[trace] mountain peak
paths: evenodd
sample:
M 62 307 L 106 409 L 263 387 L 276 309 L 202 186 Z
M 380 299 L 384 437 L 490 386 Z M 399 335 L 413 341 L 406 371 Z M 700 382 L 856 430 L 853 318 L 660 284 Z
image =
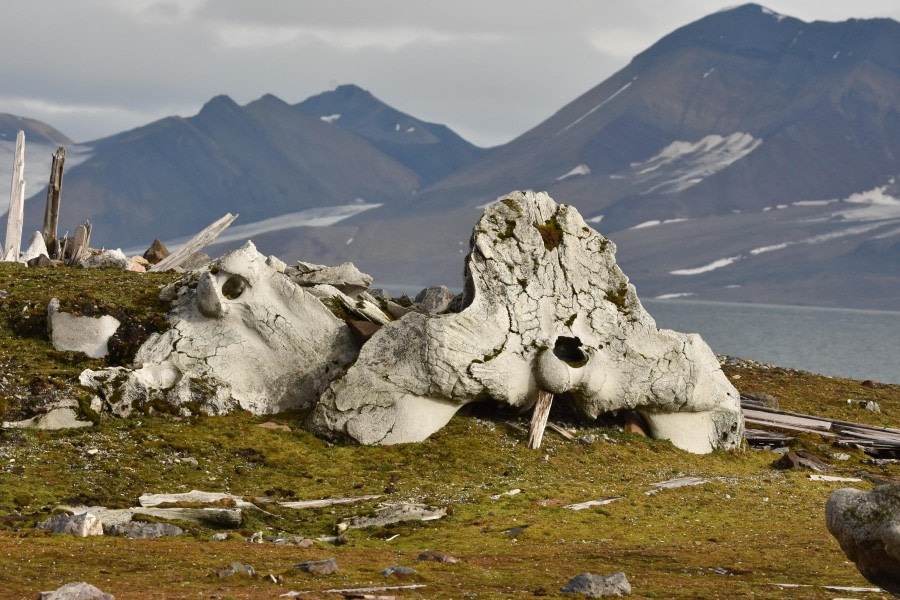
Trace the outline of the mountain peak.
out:
M 374 96 L 368 91 L 354 84 L 341 84 L 332 93 L 337 97 L 342 99 L 357 98 L 374 98 Z

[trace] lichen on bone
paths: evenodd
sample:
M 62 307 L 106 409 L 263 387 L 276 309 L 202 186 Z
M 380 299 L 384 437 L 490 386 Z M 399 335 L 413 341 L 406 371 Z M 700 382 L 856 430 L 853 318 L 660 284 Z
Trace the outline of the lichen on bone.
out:
M 567 395 L 582 414 L 592 418 L 609 411 L 638 410 L 648 422 L 654 436 L 670 439 L 675 445 L 697 453 L 738 446 L 744 433 L 738 394 L 723 375 L 714 355 L 698 336 L 660 330 L 639 302 L 635 289 L 615 263 L 615 245 L 588 226 L 572 206 L 556 204 L 546 193 L 514 192 L 488 207 L 474 230 L 466 266 L 464 310 L 457 314 L 430 316 L 411 313 L 382 327 L 364 346 L 355 364 L 328 387 L 307 424 L 321 434 L 348 437 L 366 445 L 421 441 L 439 429 L 465 404 L 487 399 L 525 409 L 534 404 L 539 388 Z

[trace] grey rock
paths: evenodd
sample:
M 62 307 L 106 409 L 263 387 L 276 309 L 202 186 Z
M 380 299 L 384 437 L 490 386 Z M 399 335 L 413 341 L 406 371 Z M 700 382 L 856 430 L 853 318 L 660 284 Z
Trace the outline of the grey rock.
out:
M 104 534 L 103 525 L 100 519 L 95 514 L 89 513 L 85 513 L 73 515 L 61 513 L 37 524 L 36 528 L 42 530 L 48 530 L 58 534 L 70 534 L 80 537 L 98 536 Z
M 185 531 L 177 526 L 167 523 L 148 523 L 133 521 L 128 523 L 113 525 L 110 529 L 111 535 L 123 536 L 129 539 L 146 539 L 175 536 L 181 535 Z
M 590 445 L 594 443 L 598 438 L 593 434 L 588 434 L 577 438 L 579 442 L 585 445 Z
M 734 448 L 742 443 L 744 426 L 738 393 L 722 373 L 717 358 L 699 336 L 660 330 L 641 305 L 634 288 L 614 261 L 615 245 L 588 227 L 574 207 L 556 204 L 547 194 L 515 192 L 487 207 L 473 234 L 467 263 L 464 308 L 459 314 L 429 315 L 410 313 L 383 326 L 362 348 L 356 362 L 327 388 L 306 424 L 320 435 L 349 438 L 363 444 L 388 444 L 421 441 L 445 425 L 461 406 L 487 397 L 523 410 L 535 405 L 538 391 L 538 360 L 542 353 L 554 375 L 540 381 L 567 392 L 580 412 L 592 419 L 610 411 L 638 410 L 650 426 L 650 433 L 692 453 Z
M 155 265 L 170 255 L 170 252 L 162 241 L 155 239 L 144 253 L 142 257 L 152 265 Z
M 424 289 L 416 296 L 415 302 L 421 305 L 426 312 L 433 314 L 438 314 L 447 310 L 455 295 L 446 287 L 441 285 L 439 286 L 431 286 Z
M 59 300 L 53 297 L 48 305 L 48 327 L 50 340 L 56 350 L 81 352 L 93 358 L 102 358 L 108 354 L 108 341 L 115 333 L 120 325 L 119 321 L 112 316 L 106 315 L 99 317 L 77 316 L 59 310 Z
M 338 566 L 335 558 L 330 558 L 328 559 L 302 562 L 294 566 L 294 568 L 304 572 L 316 575 L 325 575 L 332 574 L 338 571 Z
M 217 570 L 214 573 L 220 578 L 228 578 L 236 576 L 251 578 L 256 578 L 256 570 L 251 566 L 238 562 L 234 562 L 224 567 Z
M 877 402 L 873 401 L 868 401 L 864 403 L 864 408 L 869 411 L 876 413 L 881 413 L 881 409 Z
M 26 261 L 26 265 L 30 268 L 53 266 L 55 262 L 43 255 L 39 255 Z
M 96 253 L 91 253 L 78 264 L 84 268 L 107 268 L 130 269 L 132 262 L 119 248 L 114 250 L 102 250 Z
M 900 484 L 894 483 L 879 486 L 870 492 L 847 488 L 837 490 L 830 495 L 825 505 L 825 517 L 828 530 L 838 541 L 846 556 L 855 563 L 861 574 L 871 582 L 894 594 L 900 594 Z
M 38 600 L 115 600 L 114 596 L 104 592 L 92 585 L 82 582 L 71 582 L 53 591 L 41 592 L 38 595 Z
M 416 561 L 432 561 L 442 563 L 457 563 L 461 561 L 457 558 L 440 551 L 429 550 L 420 553 L 416 559 Z
M 631 594 L 631 587 L 624 572 L 619 571 L 607 576 L 601 576 L 585 573 L 575 576 L 560 590 L 564 593 L 580 594 L 590 598 L 595 598 L 609 596 L 622 596 Z

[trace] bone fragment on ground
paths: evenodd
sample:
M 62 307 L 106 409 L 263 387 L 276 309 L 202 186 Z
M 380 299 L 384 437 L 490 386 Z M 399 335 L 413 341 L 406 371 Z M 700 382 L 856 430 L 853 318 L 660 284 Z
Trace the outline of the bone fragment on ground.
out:
M 700 454 L 718 448 L 733 448 L 741 443 L 744 425 L 737 392 L 725 377 L 715 356 L 699 336 L 660 330 L 641 305 L 634 288 L 615 263 L 615 245 L 590 228 L 572 206 L 557 204 L 545 193 L 514 192 L 488 207 L 475 229 L 467 262 L 463 309 L 458 314 L 426 315 L 411 313 L 382 327 L 363 347 L 355 364 L 328 387 L 307 424 L 319 434 L 349 438 L 365 444 L 386 444 L 421 441 L 445 425 L 461 405 L 488 399 L 526 410 L 535 404 L 539 389 L 566 394 L 579 412 L 591 419 L 611 411 L 637 410 L 647 422 L 652 436 L 671 440 L 676 446 Z M 540 357 L 558 379 L 539 380 Z
M 81 352 L 93 358 L 102 358 L 108 354 L 108 341 L 114 335 L 120 324 L 118 320 L 111 316 L 105 315 L 100 317 L 78 316 L 59 310 L 59 300 L 53 297 L 48 306 L 48 327 L 50 339 L 56 350 Z

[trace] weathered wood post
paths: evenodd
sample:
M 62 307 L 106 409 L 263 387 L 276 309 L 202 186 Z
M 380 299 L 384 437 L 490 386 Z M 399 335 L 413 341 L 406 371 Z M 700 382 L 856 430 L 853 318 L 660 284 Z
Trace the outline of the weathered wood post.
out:
M 18 261 L 21 248 L 21 243 L 23 223 L 24 201 L 24 188 L 25 184 L 24 173 L 24 148 L 25 138 L 24 131 L 20 130 L 17 134 L 11 184 L 10 202 L 7 214 L 7 226 L 5 242 L 0 253 L 0 260 L 7 261 Z
M 84 224 L 76 228 L 73 240 L 66 247 L 64 255 L 64 259 L 69 266 L 76 265 L 88 255 L 88 251 L 91 231 L 92 227 L 90 221 L 85 221 Z
M 60 146 L 52 157 L 51 171 L 43 227 L 42 234 L 51 258 L 59 258 L 56 248 L 61 191 L 65 158 L 65 148 Z
M 539 448 L 542 442 L 543 435 L 548 419 L 554 395 L 550 392 L 543 390 L 539 390 L 537 399 L 531 421 L 527 441 L 527 446 L 530 450 Z

